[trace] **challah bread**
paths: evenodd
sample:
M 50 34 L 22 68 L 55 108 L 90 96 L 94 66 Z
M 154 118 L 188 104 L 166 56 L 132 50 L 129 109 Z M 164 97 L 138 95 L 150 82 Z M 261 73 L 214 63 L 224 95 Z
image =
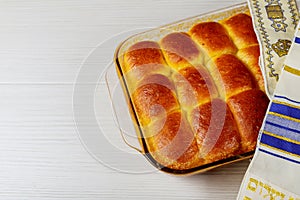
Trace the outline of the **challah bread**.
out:
M 254 45 L 241 49 L 237 52 L 237 56 L 248 68 L 249 69 L 256 80 L 256 84 L 257 83 L 260 90 L 265 91 L 264 80 L 259 64 L 259 58 L 260 52 L 259 45 L 257 44 L 255 45 Z
M 236 121 L 241 137 L 241 148 L 242 152 L 247 152 L 253 150 L 255 147 L 258 134 L 260 128 L 264 118 L 265 112 L 268 106 L 268 99 L 265 94 L 265 93 L 260 90 L 256 89 L 247 90 L 229 98 L 227 102 L 229 106 L 232 111 Z
M 177 71 L 179 72 L 174 72 L 172 77 L 175 85 L 178 99 L 182 107 L 186 110 L 190 110 L 196 105 L 205 103 L 209 101 L 214 98 L 218 97 L 218 93 L 214 83 L 209 73 L 205 67 L 201 66 L 197 68 L 193 67 L 194 66 L 190 66 Z
M 196 137 L 198 146 L 200 154 L 200 158 L 204 159 L 206 163 L 210 163 L 219 160 L 224 159 L 233 155 L 239 150 L 240 144 L 240 136 L 235 122 L 231 112 L 226 104 L 223 100 L 219 99 L 213 99 L 212 101 L 195 108 L 191 113 L 191 125 Z
M 162 75 L 157 74 L 151 75 L 152 80 L 146 79 L 146 81 L 142 80 L 144 83 L 139 86 L 132 94 L 132 99 L 134 99 L 134 103 L 135 109 L 138 114 L 141 125 L 146 125 L 151 122 L 151 118 L 156 118 L 160 116 L 165 112 L 169 112 L 175 109 L 179 109 L 179 104 L 174 90 L 168 78 Z M 171 86 L 172 87 L 168 87 L 168 85 Z
M 188 32 L 191 36 L 204 51 L 208 56 L 208 58 L 211 58 L 217 55 L 226 54 L 232 54 L 236 53 L 237 49 L 233 42 L 232 41 L 224 27 L 220 24 L 216 22 L 203 22 L 205 23 L 200 23 L 191 28 L 192 29 Z
M 250 72 L 246 66 L 236 56 L 232 54 L 224 54 L 212 60 L 208 65 L 211 72 L 215 76 L 213 76 L 221 96 L 226 99 L 233 95 L 234 95 L 243 91 L 251 89 L 255 87 L 252 76 Z
M 187 110 L 190 106 L 194 106 L 199 103 L 203 103 L 209 101 L 210 99 L 218 96 L 216 88 L 206 68 L 202 65 L 203 61 L 203 55 L 194 41 L 185 33 L 176 33 L 176 32 L 167 35 L 161 39 L 160 44 L 166 61 L 168 65 L 172 70 L 172 79 L 176 88 L 177 96 L 180 103 L 183 109 Z
M 253 45 L 258 43 L 255 32 L 254 31 L 252 23 L 252 20 L 250 16 L 244 13 L 240 13 L 240 14 L 235 15 L 221 22 L 222 24 L 227 30 L 234 43 L 238 49 L 241 49 L 251 45 Z
M 163 117 L 153 120 L 144 130 L 145 136 L 151 153 L 156 160 L 162 165 L 171 167 L 177 169 L 185 169 L 197 166 L 200 162 L 199 151 L 197 143 L 193 133 L 181 110 L 173 110 Z
M 144 76 L 148 76 L 150 74 L 156 73 L 163 74 L 169 77 L 170 73 L 170 68 L 166 64 L 160 47 L 157 42 L 151 41 L 143 41 L 135 44 L 130 47 L 124 56 L 124 72 L 126 81 L 128 86 L 133 91 L 137 82 L 134 80 L 141 80 Z
M 264 84 L 262 74 L 258 65 L 259 49 L 257 52 L 258 44 L 252 27 L 251 18 L 248 14 L 242 13 L 218 22 L 202 22 L 194 25 L 186 32 L 173 32 L 166 35 L 157 41 L 143 41 L 137 42 L 128 48 L 123 58 L 122 69 L 136 116 L 149 152 L 155 161 L 163 166 L 177 170 L 185 170 L 245 153 L 254 150 L 258 133 L 269 101 L 264 92 Z
M 203 55 L 200 51 L 198 47 L 188 34 L 181 32 L 177 32 L 166 35 L 160 42 L 160 44 L 167 63 L 168 63 L 170 67 L 172 67 L 177 70 L 179 70 L 185 67 L 191 66 L 196 66 L 203 63 Z
M 127 72 L 132 69 L 136 68 L 142 71 L 141 75 L 145 75 L 149 72 L 147 71 L 152 71 L 157 65 L 164 64 L 164 58 L 159 46 L 157 42 L 151 41 L 143 41 L 135 44 L 130 47 L 124 56 L 124 57 L 126 64 L 124 67 L 124 71 Z M 150 65 L 146 67 L 143 65 L 146 65 L 148 64 Z M 151 66 L 150 68 L 148 67 Z

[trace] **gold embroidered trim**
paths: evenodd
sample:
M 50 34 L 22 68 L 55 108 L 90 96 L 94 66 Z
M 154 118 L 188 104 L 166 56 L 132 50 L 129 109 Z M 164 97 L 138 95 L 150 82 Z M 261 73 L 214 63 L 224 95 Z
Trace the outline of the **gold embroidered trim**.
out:
M 279 117 L 293 121 L 300 123 L 300 119 L 295 118 L 280 114 L 273 112 L 269 112 L 268 114 Z
M 300 70 L 293 68 L 289 66 L 285 65 L 284 68 L 284 70 L 295 75 L 300 76 Z
M 300 106 L 298 106 L 284 102 L 276 100 L 274 100 L 271 102 L 278 104 L 285 105 L 293 108 L 300 109 Z
M 273 150 L 278 151 L 282 153 L 287 154 L 287 155 L 295 157 L 300 158 L 300 155 L 288 152 L 274 147 L 268 145 L 263 143 L 260 143 L 261 146 L 266 147 Z

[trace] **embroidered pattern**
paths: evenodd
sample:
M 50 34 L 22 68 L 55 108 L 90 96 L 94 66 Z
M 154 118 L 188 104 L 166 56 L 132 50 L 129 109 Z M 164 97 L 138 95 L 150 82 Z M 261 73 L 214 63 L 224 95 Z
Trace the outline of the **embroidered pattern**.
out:
M 294 0 L 288 0 L 288 9 L 289 7 L 291 14 L 292 12 L 292 16 L 291 18 L 293 21 L 294 28 L 296 29 L 299 21 L 299 16 L 296 3 Z
M 250 0 L 249 3 L 254 22 L 261 48 L 261 64 L 262 69 L 265 73 L 266 79 L 267 90 L 270 96 L 272 96 L 280 75 L 284 60 L 289 50 L 294 31 L 298 23 L 299 19 L 299 15 L 297 7 L 295 0 Z
M 290 40 L 278 39 L 278 41 L 276 43 L 272 44 L 272 48 L 276 53 L 279 57 L 281 57 L 287 55 L 292 43 Z
M 262 14 L 260 6 L 258 0 L 253 0 L 253 6 L 254 6 L 258 24 L 258 27 L 261 34 L 261 37 L 265 45 L 265 53 L 267 54 L 266 58 L 265 58 L 268 63 L 266 67 L 269 68 L 270 71 L 268 75 L 270 76 L 268 77 L 275 77 L 277 81 L 279 77 L 279 75 L 275 70 L 273 67 L 274 63 L 273 64 L 272 59 L 273 55 L 271 53 L 272 50 L 268 34 L 265 27 L 264 26 Z
M 265 6 L 268 18 L 274 23 L 271 24 L 271 28 L 272 26 L 276 32 L 281 31 L 286 32 L 286 28 L 289 26 L 285 23 L 286 18 L 283 13 L 284 12 L 281 6 L 281 2 L 280 4 L 279 1 L 272 1 Z

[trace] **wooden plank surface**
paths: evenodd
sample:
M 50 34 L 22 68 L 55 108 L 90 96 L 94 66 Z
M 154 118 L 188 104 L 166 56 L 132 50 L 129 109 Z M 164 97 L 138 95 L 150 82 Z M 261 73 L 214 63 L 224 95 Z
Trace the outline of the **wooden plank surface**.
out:
M 99 67 L 99 73 L 103 71 L 112 58 L 116 46 L 125 38 L 124 33 L 113 40 L 108 40 L 114 35 L 124 31 L 154 27 L 242 2 L 238 0 L 218 1 L 172 0 L 129 0 L 125 1 L 119 0 L 100 1 L 96 0 L 53 0 L 49 1 L 31 0 L 1 0 L 0 5 L 0 150 L 0 199 L 8 200 L 63 199 L 199 199 L 210 200 L 235 199 L 242 179 L 249 162 L 248 160 L 222 167 L 203 174 L 186 177 L 177 177 L 155 171 L 142 156 L 129 149 L 122 140 L 114 122 L 104 78 L 98 82 L 97 92 L 101 99 L 97 105 L 99 121 L 107 138 L 98 142 L 102 161 L 101 163 L 88 153 L 80 140 L 74 119 L 74 88 L 81 65 L 93 49 L 100 48 L 100 56 L 95 64 Z M 92 85 L 95 75 L 92 70 L 84 79 Z M 82 115 L 86 128 L 93 128 L 88 116 Z M 133 174 L 132 169 L 140 170 L 138 174 Z M 103 41 L 105 45 L 98 47 Z M 84 98 L 86 94 L 78 94 Z

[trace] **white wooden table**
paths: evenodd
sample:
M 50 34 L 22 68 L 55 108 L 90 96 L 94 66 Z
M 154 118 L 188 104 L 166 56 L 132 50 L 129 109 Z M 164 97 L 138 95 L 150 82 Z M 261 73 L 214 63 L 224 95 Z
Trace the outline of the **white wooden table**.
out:
M 152 166 L 139 154 L 119 154 L 118 151 L 132 152 L 123 142 L 112 119 L 111 108 L 104 103 L 99 103 L 100 120 L 109 139 L 98 142 L 103 151 L 104 158 L 102 163 L 97 161 L 86 151 L 81 142 L 74 122 L 73 107 L 73 91 L 77 76 L 82 63 L 92 50 L 115 34 L 137 28 L 155 27 L 178 20 L 242 2 L 242 0 L 212 0 L 208 1 L 200 0 L 154 0 L 125 0 L 111 0 L 107 1 L 91 0 L 50 0 L 46 1 L 38 0 L 0 0 L 0 133 L 0 200 L 71 199 L 183 199 L 228 200 L 235 199 L 242 179 L 249 162 L 244 161 L 216 169 L 204 174 L 186 177 L 176 177 L 153 170 Z M 100 71 L 105 68 L 112 56 L 115 48 L 121 40 L 115 40 L 111 46 L 106 46 L 103 52 L 103 59 L 98 63 Z M 98 93 L 103 101 L 108 101 L 107 91 L 104 81 L 100 81 L 98 90 L 104 93 Z M 140 169 L 139 174 L 131 174 L 130 169 Z M 87 117 L 85 126 L 89 127 L 89 121 Z M 116 151 L 111 146 L 118 147 Z

